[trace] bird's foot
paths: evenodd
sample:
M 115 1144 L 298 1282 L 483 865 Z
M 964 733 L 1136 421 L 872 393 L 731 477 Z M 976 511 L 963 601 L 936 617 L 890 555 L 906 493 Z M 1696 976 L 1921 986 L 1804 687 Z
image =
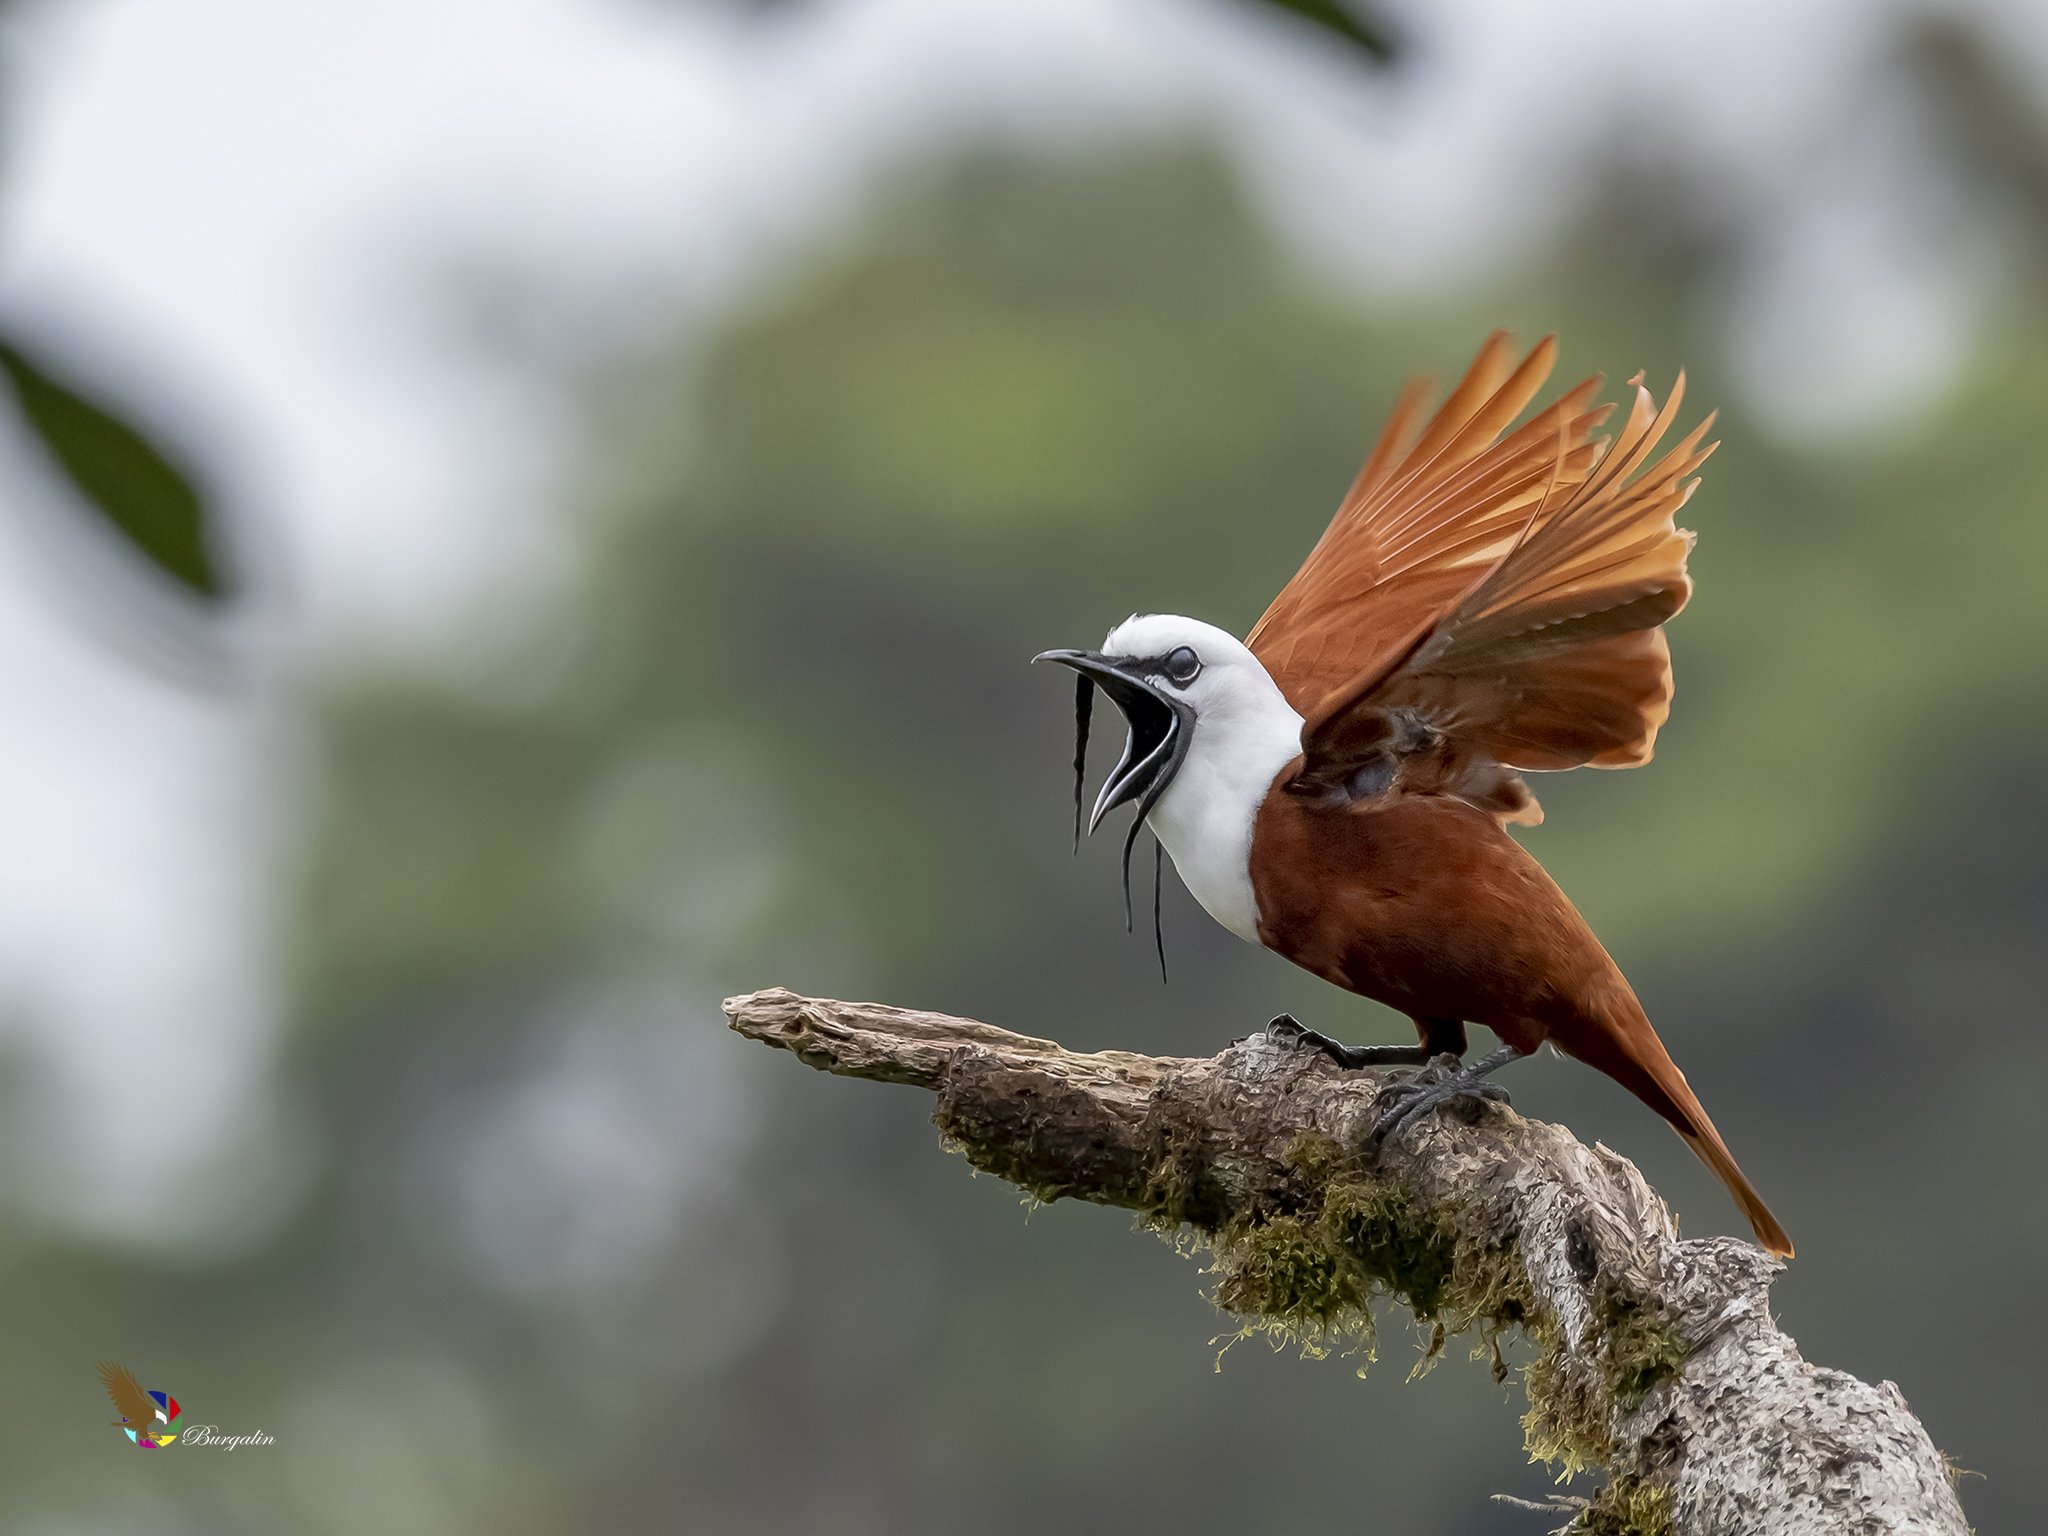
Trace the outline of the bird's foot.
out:
M 1456 1057 L 1442 1056 L 1415 1076 L 1390 1083 L 1380 1092 L 1372 1138 L 1375 1145 L 1384 1143 L 1418 1118 L 1453 1103 L 1473 1106 L 1510 1103 L 1505 1088 L 1458 1064 Z M 1437 1075 L 1440 1063 L 1451 1067 L 1447 1075 Z
M 1339 1066 L 1348 1070 L 1386 1061 L 1386 1047 L 1346 1045 L 1323 1033 L 1303 1025 L 1290 1014 L 1284 1013 L 1275 1017 L 1266 1027 L 1264 1032 L 1269 1038 L 1287 1046 L 1321 1052 Z

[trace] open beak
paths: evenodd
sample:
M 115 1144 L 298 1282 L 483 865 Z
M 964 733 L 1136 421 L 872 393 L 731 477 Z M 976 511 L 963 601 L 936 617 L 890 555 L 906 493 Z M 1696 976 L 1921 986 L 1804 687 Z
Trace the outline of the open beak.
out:
M 1115 659 L 1097 652 L 1060 649 L 1040 653 L 1033 661 L 1054 661 L 1076 671 L 1075 846 L 1078 852 L 1082 826 L 1087 741 L 1094 687 L 1102 687 L 1125 716 L 1129 729 L 1122 755 L 1100 791 L 1086 830 L 1093 832 L 1109 809 L 1136 800 L 1136 812 L 1122 846 L 1121 871 L 1127 932 L 1132 928 L 1131 856 L 1140 828 L 1186 758 L 1193 732 L 1194 710 L 1183 700 L 1167 694 Z M 1155 832 L 1154 904 L 1155 940 L 1164 982 L 1166 962 L 1160 919 L 1160 869 L 1163 853 Z
M 1137 800 L 1140 822 L 1172 780 L 1185 757 L 1192 734 L 1192 709 L 1183 701 L 1169 696 L 1141 677 L 1124 670 L 1117 660 L 1095 652 L 1061 649 L 1042 652 L 1033 661 L 1052 661 L 1073 668 L 1081 678 L 1077 695 L 1077 824 L 1081 795 L 1079 779 L 1086 744 L 1089 684 L 1101 687 L 1125 716 L 1129 729 L 1122 756 L 1103 785 L 1086 825 L 1091 834 L 1110 809 Z

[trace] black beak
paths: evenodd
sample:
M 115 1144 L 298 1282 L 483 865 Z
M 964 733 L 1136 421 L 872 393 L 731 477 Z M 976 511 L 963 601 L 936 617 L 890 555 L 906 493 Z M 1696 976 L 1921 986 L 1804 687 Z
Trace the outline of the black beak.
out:
M 1086 825 L 1091 834 L 1110 809 L 1138 800 L 1137 820 L 1142 821 L 1179 769 L 1191 739 L 1192 711 L 1185 702 L 1169 696 L 1116 660 L 1088 650 L 1051 650 L 1034 657 L 1032 661 L 1053 661 L 1073 668 L 1082 678 L 1077 696 L 1077 774 L 1085 754 L 1088 684 L 1102 687 L 1125 717 L 1129 730 L 1121 758 L 1103 785 Z M 1081 793 L 1077 778 L 1077 825 Z
M 1094 686 L 1101 686 L 1122 711 L 1130 728 L 1122 756 L 1102 788 L 1086 828 L 1091 833 L 1111 808 L 1135 800 L 1138 807 L 1122 849 L 1122 880 L 1127 931 L 1133 927 L 1130 876 L 1131 855 L 1140 827 L 1183 763 L 1192 735 L 1194 712 L 1188 704 L 1159 690 L 1125 664 L 1099 653 L 1064 649 L 1041 652 L 1033 661 L 1054 661 L 1076 670 L 1075 841 L 1077 850 L 1082 828 L 1086 749 Z M 1162 852 L 1155 837 L 1154 904 L 1156 946 L 1164 982 L 1166 961 L 1160 920 L 1160 877 Z

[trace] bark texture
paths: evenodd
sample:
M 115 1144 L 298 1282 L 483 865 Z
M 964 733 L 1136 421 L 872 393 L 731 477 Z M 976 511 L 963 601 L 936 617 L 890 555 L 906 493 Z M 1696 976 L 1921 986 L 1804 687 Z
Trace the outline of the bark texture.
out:
M 813 999 L 775 988 L 726 1001 L 731 1027 L 826 1071 L 931 1090 L 940 1134 L 972 1162 L 1047 1201 L 1067 1197 L 1131 1209 L 1161 1232 L 1191 1234 L 1213 1250 L 1217 1303 L 1248 1328 L 1283 1331 L 1319 1348 L 1372 1339 L 1374 1302 L 1390 1296 L 1434 1328 L 1435 1344 L 1469 1329 L 1504 1380 L 1501 1338 L 1517 1331 L 1533 1342 L 1523 1426 L 1530 1454 L 1566 1469 L 1605 1468 L 1608 1481 L 1566 1528 L 1612 1536 L 1806 1536 L 1968 1532 L 1946 1465 L 1897 1389 L 1808 1364 L 1770 1316 L 1767 1293 L 1779 1262 L 1737 1238 L 1677 1239 L 1668 1209 L 1627 1159 L 1497 1105 L 1428 1118 L 1377 1149 L 1371 1139 L 1382 1074 L 1344 1071 L 1285 1035 L 1257 1034 L 1210 1059 L 1163 1058 L 1120 1052 L 1080 1053 L 971 1020 L 886 1006 Z

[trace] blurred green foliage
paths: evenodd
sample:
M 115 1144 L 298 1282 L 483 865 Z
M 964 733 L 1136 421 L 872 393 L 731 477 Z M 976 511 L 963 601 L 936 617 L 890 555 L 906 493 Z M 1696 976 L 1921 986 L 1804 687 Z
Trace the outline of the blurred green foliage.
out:
M 1396 59 L 1399 49 L 1398 34 L 1379 13 L 1343 0 L 1254 0 L 1266 9 L 1291 14 L 1358 50 L 1375 63 L 1384 64 Z
M 1240 0 L 1246 10 L 1269 15 L 1278 13 L 1314 29 L 1313 34 L 1377 65 L 1389 64 L 1399 56 L 1402 42 L 1400 30 L 1392 25 L 1379 7 L 1362 5 L 1355 0 Z M 739 6 L 762 15 L 776 16 L 801 7 L 805 0 L 734 0 Z
M 25 423 L 35 434 L 77 493 L 79 509 L 97 514 L 101 527 L 157 571 L 199 597 L 216 602 L 229 594 L 229 582 L 220 560 L 219 531 L 211 526 L 208 509 L 189 478 L 149 436 L 30 356 L 19 343 L 0 340 L 0 368 L 13 388 Z
M 1692 400 L 1723 405 L 1723 448 L 1692 506 L 1700 596 L 1673 628 L 1679 704 L 1651 768 L 1545 782 L 1551 821 L 1528 838 L 1614 947 L 1702 1096 L 1802 1247 L 1776 1299 L 1812 1359 L 1903 1383 L 1940 1445 L 1990 1478 L 1965 1494 L 1984 1528 L 2025 1528 L 2044 1348 L 2024 1329 L 2046 1254 L 2030 1151 L 2048 1050 L 2033 1022 L 2044 973 L 2038 569 L 2048 465 L 2033 418 L 2048 384 L 2042 296 L 2019 296 L 1956 392 L 1917 424 L 1852 448 L 1798 445 L 1744 399 L 1695 298 L 1719 280 L 1714 229 L 1678 223 L 1685 187 L 1618 175 L 1587 221 L 1497 289 L 1427 306 L 1342 301 L 1309 279 L 1247 208 L 1224 159 L 1204 146 L 1161 142 L 1049 163 L 988 150 L 936 161 L 896 183 L 856 228 L 719 325 L 592 387 L 582 563 L 539 611 L 479 616 L 476 653 L 336 679 L 309 722 L 307 816 L 281 922 L 290 1028 L 279 1071 L 305 1190 L 239 1250 L 171 1261 L 49 1238 L 17 1250 L 0 1283 L 16 1317 L 94 1312 L 111 1351 L 188 1361 L 178 1394 L 225 1425 L 259 1421 L 297 1452 L 185 1462 L 132 1496 L 161 1529 L 390 1531 L 1530 1530 L 1486 1493 L 1545 1491 L 1485 1370 L 1448 1367 L 1409 1387 L 1396 1328 L 1374 1376 L 1236 1349 L 1217 1373 L 1197 1271 L 1105 1211 L 1039 1210 L 938 1153 L 918 1096 L 822 1079 L 723 1032 L 716 998 L 767 983 L 960 1010 L 1085 1046 L 1206 1051 L 1284 1008 L 1348 1038 L 1395 1038 L 1405 1026 L 1228 939 L 1176 892 L 1167 905 L 1172 990 L 1120 930 L 1111 847 L 1067 858 L 1068 689 L 1023 665 L 1041 647 L 1088 642 L 1136 607 L 1248 625 L 1313 540 L 1404 375 L 1460 367 L 1489 327 L 1562 331 L 1569 371 L 1691 368 Z M 1569 1063 L 1531 1063 L 1517 1102 L 1636 1157 L 1698 1232 L 1740 1225 L 1682 1148 L 1618 1090 Z M 19 1328 L 0 1343 L 9 1380 L 78 1384 L 0 1444 L 0 1475 L 29 1512 L 80 1485 L 94 1384 L 58 1331 Z

